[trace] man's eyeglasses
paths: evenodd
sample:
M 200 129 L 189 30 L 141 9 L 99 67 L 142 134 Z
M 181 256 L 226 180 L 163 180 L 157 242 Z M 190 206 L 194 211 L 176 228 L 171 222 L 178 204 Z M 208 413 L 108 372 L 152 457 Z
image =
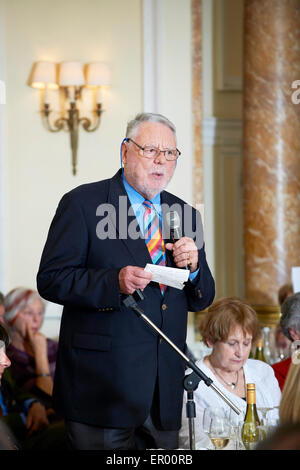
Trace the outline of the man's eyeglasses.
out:
M 143 147 L 136 143 L 133 139 L 129 138 L 127 138 L 128 143 L 130 141 L 136 145 L 142 152 L 142 155 L 147 158 L 152 159 L 156 158 L 161 154 L 159 153 L 163 153 L 167 161 L 177 160 L 181 153 L 177 148 L 173 149 L 172 148 L 161 150 L 157 147 L 153 146 L 147 146 Z

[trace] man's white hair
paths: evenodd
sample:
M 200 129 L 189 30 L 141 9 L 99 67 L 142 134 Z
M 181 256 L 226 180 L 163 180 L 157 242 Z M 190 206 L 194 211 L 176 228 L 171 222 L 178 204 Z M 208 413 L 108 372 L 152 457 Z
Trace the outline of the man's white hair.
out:
M 138 113 L 135 118 L 128 122 L 126 132 L 126 138 L 134 138 L 137 133 L 139 127 L 141 123 L 145 122 L 158 123 L 162 124 L 166 126 L 173 132 L 176 141 L 177 143 L 176 132 L 176 128 L 174 124 L 168 119 L 161 114 L 149 113 Z

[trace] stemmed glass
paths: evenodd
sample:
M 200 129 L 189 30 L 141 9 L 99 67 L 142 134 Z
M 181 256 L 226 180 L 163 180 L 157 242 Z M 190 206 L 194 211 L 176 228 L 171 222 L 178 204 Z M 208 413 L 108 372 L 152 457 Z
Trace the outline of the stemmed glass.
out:
M 214 446 L 214 450 L 220 450 L 226 447 L 230 440 L 231 434 L 231 428 L 228 419 L 224 410 L 218 412 L 217 413 L 215 409 L 212 415 L 211 413 L 211 419 L 210 424 L 209 435 L 210 439 Z
M 205 408 L 203 412 L 203 420 L 202 424 L 203 430 L 205 434 L 209 434 L 210 428 L 211 419 L 212 409 L 208 408 Z
M 279 423 L 279 414 L 278 412 L 279 406 L 274 406 L 274 407 L 269 409 L 267 413 L 266 422 L 267 434 L 271 433 L 275 430 Z
M 259 432 L 260 440 L 262 440 L 266 438 L 270 430 L 269 427 L 269 421 L 267 415 L 274 409 L 271 407 L 260 407 L 257 409 L 261 416 L 260 421 L 260 425 L 258 426 Z
M 205 408 L 203 412 L 202 425 L 203 431 L 208 437 L 209 439 L 210 426 L 211 422 L 211 418 L 213 410 L 211 408 L 207 407 L 208 408 Z M 210 447 L 206 447 L 209 448 L 210 450 Z
M 230 409 L 228 418 L 231 428 L 231 438 L 232 438 L 234 442 L 234 446 L 235 450 L 241 450 L 245 449 L 243 443 L 241 439 L 241 432 L 244 421 L 244 414 L 238 415 L 234 410 Z
M 260 421 L 262 426 L 265 426 L 266 424 L 266 419 L 268 411 L 269 411 L 273 408 L 269 407 L 260 407 L 256 410 L 261 413 L 262 417 Z

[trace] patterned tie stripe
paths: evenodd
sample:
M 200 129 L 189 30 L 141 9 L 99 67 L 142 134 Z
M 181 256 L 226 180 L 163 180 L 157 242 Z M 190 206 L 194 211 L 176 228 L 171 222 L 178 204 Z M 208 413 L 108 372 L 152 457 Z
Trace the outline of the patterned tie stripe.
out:
M 166 259 L 164 243 L 162 236 L 159 222 L 159 218 L 150 200 L 146 200 L 142 203 L 145 207 L 144 222 L 144 235 L 146 244 L 152 260 L 153 264 L 165 266 L 166 264 Z M 160 284 L 162 294 L 164 294 L 167 286 Z

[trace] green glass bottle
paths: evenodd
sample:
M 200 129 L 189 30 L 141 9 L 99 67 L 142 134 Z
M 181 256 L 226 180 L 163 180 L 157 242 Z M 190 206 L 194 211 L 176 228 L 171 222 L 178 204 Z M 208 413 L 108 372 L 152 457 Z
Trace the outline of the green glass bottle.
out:
M 257 412 L 256 405 L 256 399 L 255 384 L 247 384 L 247 407 L 246 414 L 244 422 L 242 429 L 242 440 L 246 449 L 250 450 L 254 449 L 259 440 L 259 427 L 260 423 Z
M 262 337 L 258 342 L 257 344 L 255 356 L 255 359 L 260 360 L 264 362 L 267 362 L 264 356 L 264 350 Z

